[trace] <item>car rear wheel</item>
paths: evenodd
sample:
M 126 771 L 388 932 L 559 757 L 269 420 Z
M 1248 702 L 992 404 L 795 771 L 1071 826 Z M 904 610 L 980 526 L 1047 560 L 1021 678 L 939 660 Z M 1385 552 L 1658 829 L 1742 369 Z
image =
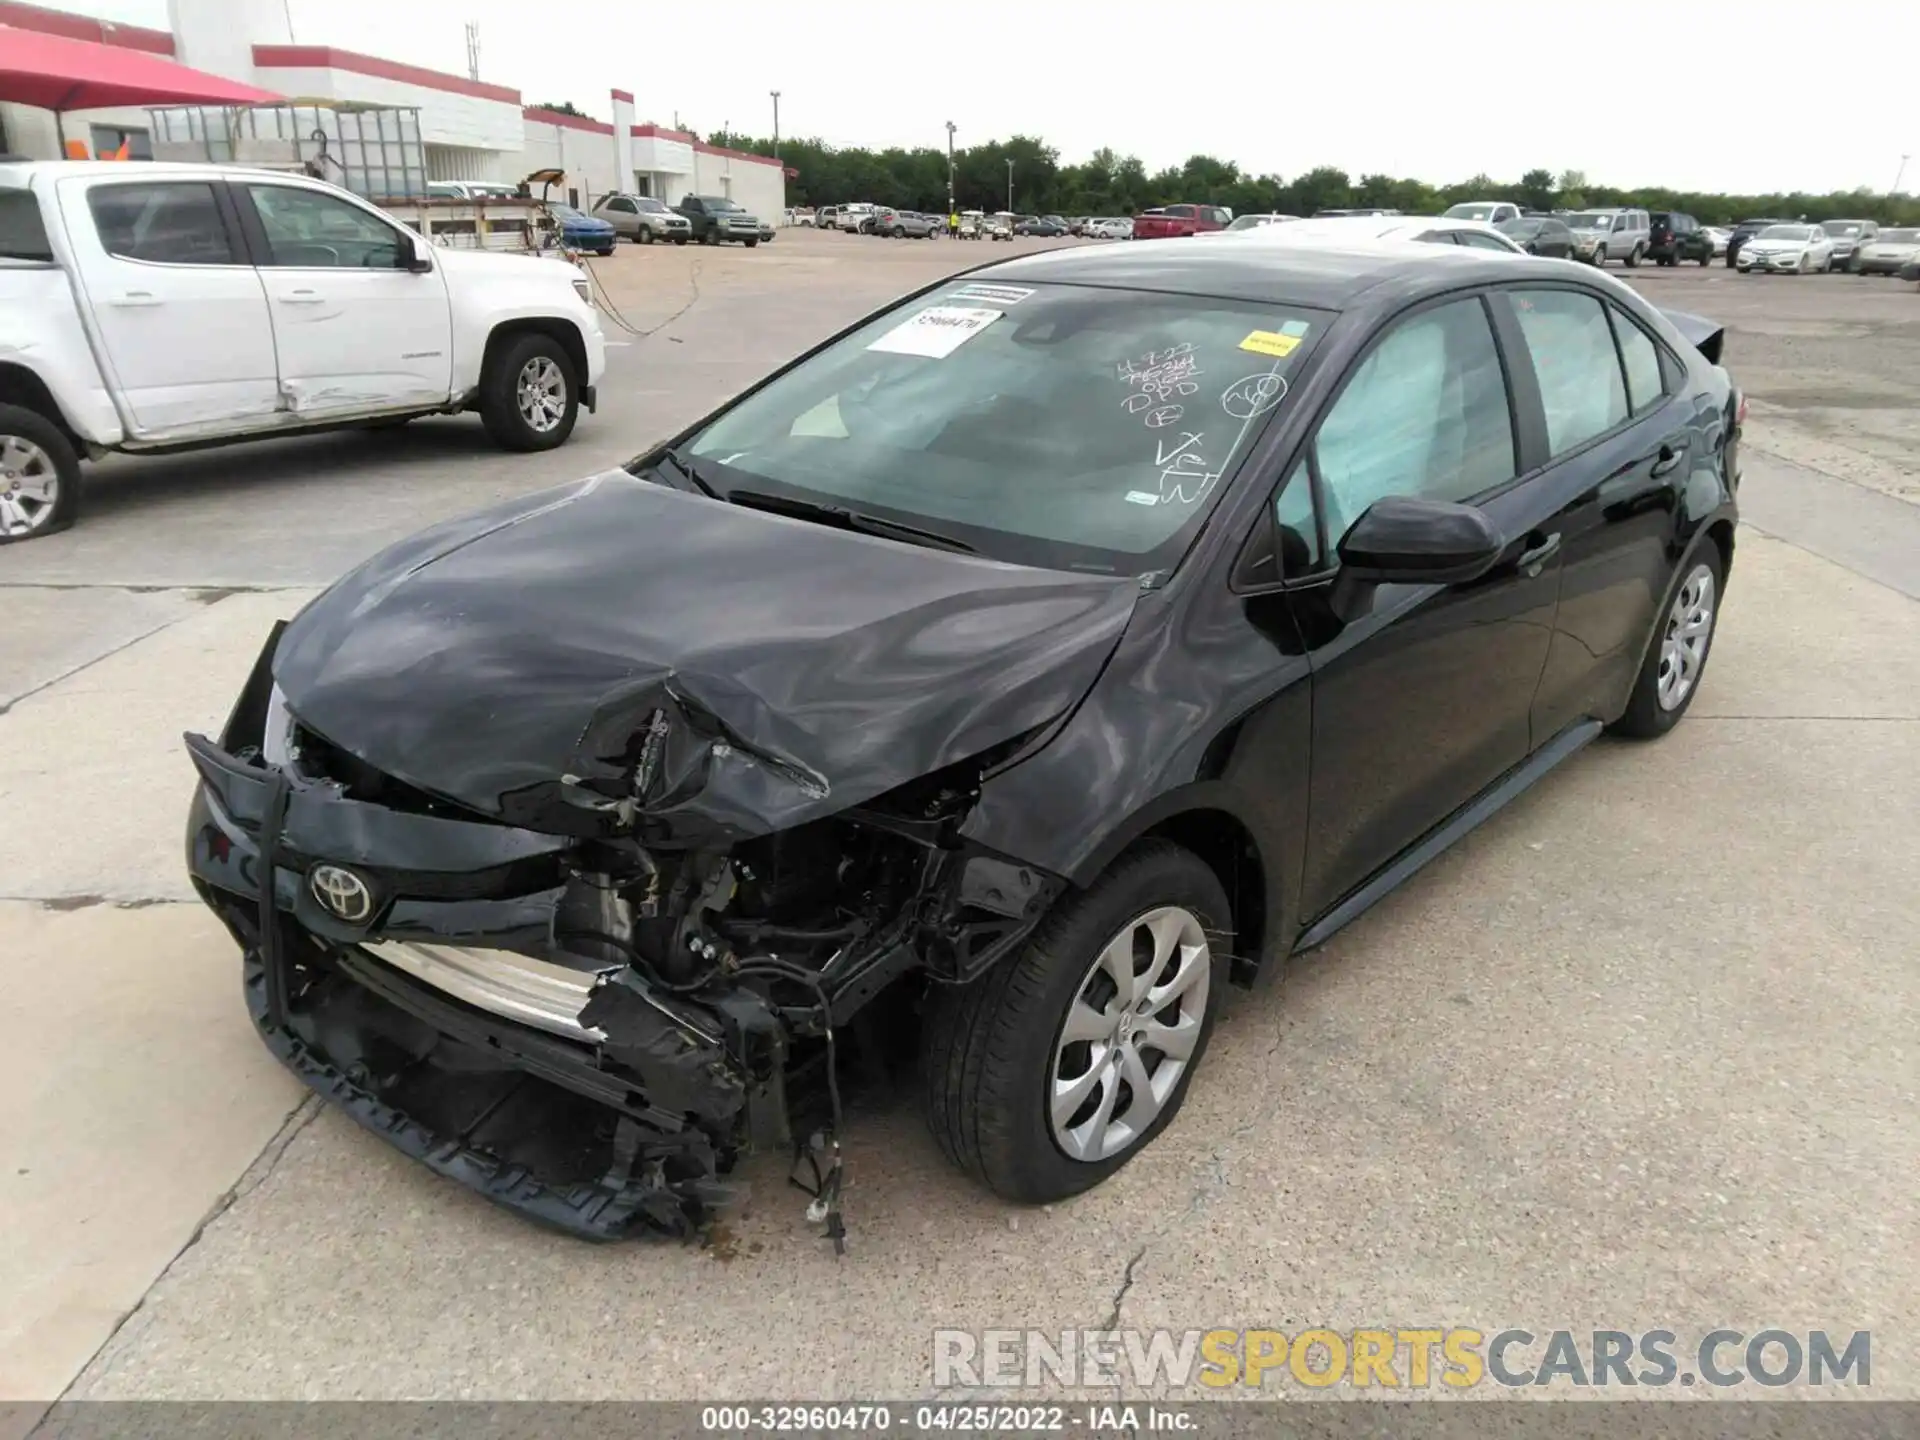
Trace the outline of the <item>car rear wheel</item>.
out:
M 1718 545 L 1705 539 L 1681 567 L 1668 594 L 1625 714 L 1611 727 L 1615 733 L 1635 738 L 1655 738 L 1672 729 L 1685 714 L 1698 691 L 1710 653 L 1724 582 L 1724 567 Z
M 68 527 L 78 515 L 81 492 L 80 460 L 63 430 L 40 414 L 24 407 L 0 404 L 0 544 L 37 538 Z
M 527 452 L 557 448 L 569 438 L 578 416 L 579 390 L 573 364 L 561 344 L 550 335 L 529 332 L 502 342 L 482 382 L 479 409 L 488 434 L 504 449 Z
M 934 986 L 926 1017 L 923 1047 L 924 1096 L 930 1127 L 947 1158 L 1004 1198 L 1033 1204 L 1065 1199 L 1104 1181 L 1140 1152 L 1176 1115 L 1205 1050 L 1226 983 L 1231 938 L 1228 901 L 1213 871 L 1190 852 L 1166 841 L 1148 841 L 1131 848 L 1094 886 L 1061 898 L 1022 951 L 966 986 Z

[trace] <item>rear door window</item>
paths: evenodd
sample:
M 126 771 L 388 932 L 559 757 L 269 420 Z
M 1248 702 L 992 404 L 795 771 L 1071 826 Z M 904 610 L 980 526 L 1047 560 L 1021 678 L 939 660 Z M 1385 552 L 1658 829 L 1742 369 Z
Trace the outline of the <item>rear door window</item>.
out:
M 1576 290 L 1522 289 L 1508 292 L 1538 378 L 1551 452 L 1557 457 L 1614 428 L 1629 417 L 1627 393 L 1619 355 L 1602 300 Z
M 230 265 L 239 263 L 211 183 L 176 181 L 156 183 L 101 184 L 88 191 L 88 204 L 100 242 L 109 255 L 149 263 L 185 265 Z
M 0 190 L 0 258 L 24 261 L 52 261 L 53 255 L 36 197 L 27 190 Z
M 1625 372 L 1628 399 L 1633 415 L 1644 414 L 1658 405 L 1664 398 L 1665 390 L 1658 347 L 1648 335 L 1616 308 L 1608 306 L 1609 313 L 1617 339 Z

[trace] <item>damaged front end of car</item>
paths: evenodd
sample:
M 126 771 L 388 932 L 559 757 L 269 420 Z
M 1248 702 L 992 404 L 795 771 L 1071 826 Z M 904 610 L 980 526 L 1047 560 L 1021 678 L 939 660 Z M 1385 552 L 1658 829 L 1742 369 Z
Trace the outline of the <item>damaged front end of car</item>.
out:
M 964 840 L 959 832 L 984 776 L 1044 742 L 1051 721 L 842 807 L 828 777 L 718 718 L 668 671 L 652 673 L 593 710 L 568 772 L 504 796 L 493 814 L 401 778 L 308 725 L 274 679 L 285 625 L 275 630 L 219 738 L 186 737 L 200 781 L 188 827 L 188 861 L 196 886 L 242 947 L 248 1007 L 267 1045 L 309 1086 L 418 1161 L 528 1216 L 588 1239 L 697 1235 L 741 1194 L 732 1172 L 750 1152 L 795 1154 L 812 1169 L 810 1216 L 840 1240 L 836 1033 L 896 982 L 966 983 L 1021 944 L 1063 886 L 1060 879 Z

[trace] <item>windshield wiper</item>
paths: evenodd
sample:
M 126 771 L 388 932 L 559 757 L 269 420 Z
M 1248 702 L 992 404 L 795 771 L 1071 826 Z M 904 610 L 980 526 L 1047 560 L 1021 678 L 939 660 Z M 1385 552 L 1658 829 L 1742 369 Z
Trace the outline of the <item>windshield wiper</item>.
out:
M 733 489 L 724 497 L 734 504 L 855 531 L 961 553 L 976 553 L 974 547 L 966 542 L 940 532 L 851 510 L 845 507 L 750 490 Z
M 691 457 L 687 456 L 672 447 L 662 451 L 653 468 L 658 469 L 663 464 L 676 473 L 699 492 L 711 498 L 724 498 L 718 490 L 700 474 L 697 462 Z

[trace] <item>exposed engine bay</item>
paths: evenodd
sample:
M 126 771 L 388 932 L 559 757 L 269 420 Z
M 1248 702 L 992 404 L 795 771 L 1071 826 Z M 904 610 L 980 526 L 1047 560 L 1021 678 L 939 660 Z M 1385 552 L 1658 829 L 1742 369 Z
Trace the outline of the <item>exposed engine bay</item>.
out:
M 189 829 L 189 860 L 198 888 L 242 943 L 250 1006 L 268 1044 L 309 1084 L 433 1168 L 535 1217 L 590 1238 L 698 1234 L 741 1192 L 728 1176 L 749 1153 L 791 1154 L 814 1221 L 842 1243 L 839 1073 L 846 1030 L 882 993 L 970 980 L 1023 942 L 1063 882 L 964 841 L 959 830 L 985 773 L 1017 752 L 1025 736 L 824 818 L 734 842 L 663 835 L 647 819 L 687 767 L 727 759 L 727 737 L 692 734 L 657 708 L 635 736 L 624 797 L 572 781 L 581 834 L 557 835 L 501 824 L 382 773 L 290 716 L 270 671 L 277 632 L 219 742 L 187 737 L 203 782 Z

